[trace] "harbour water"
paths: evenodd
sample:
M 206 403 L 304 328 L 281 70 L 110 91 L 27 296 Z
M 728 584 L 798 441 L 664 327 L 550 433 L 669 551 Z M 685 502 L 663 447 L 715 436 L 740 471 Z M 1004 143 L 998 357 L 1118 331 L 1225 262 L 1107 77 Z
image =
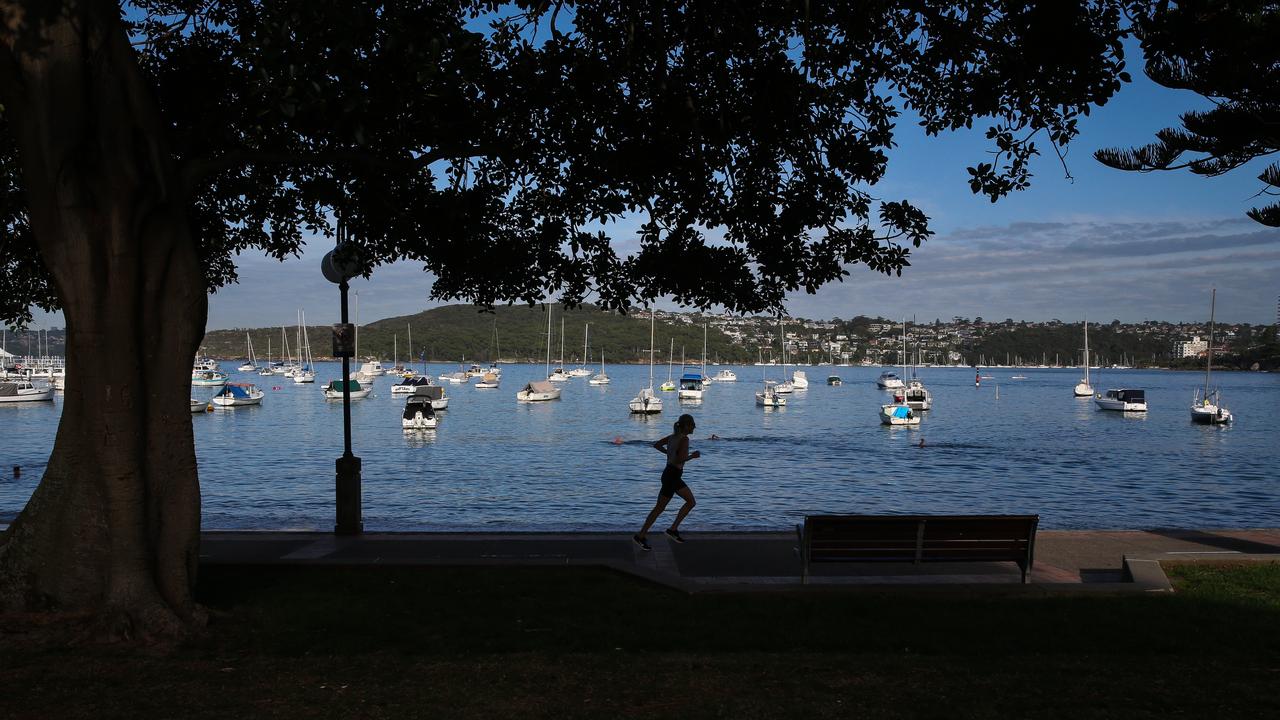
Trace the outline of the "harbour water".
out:
M 1145 388 L 1151 411 L 1127 415 L 1098 411 L 1091 400 L 1071 397 L 1078 370 L 994 368 L 976 389 L 972 369 L 929 368 L 918 371 L 935 398 L 918 429 L 881 426 L 876 413 L 889 396 L 873 384 L 881 368 L 807 367 L 811 388 L 793 393 L 786 408 L 764 409 L 753 403 L 764 372 L 778 380 L 781 368 L 735 367 L 739 383 L 712 383 L 700 403 L 682 403 L 666 392 L 660 416 L 629 416 L 626 404 L 647 381 L 647 366 L 609 366 L 611 385 L 595 387 L 581 377 L 564 384 L 561 401 L 517 404 L 515 394 L 527 380 L 546 377 L 542 365 L 506 365 L 500 390 L 448 384 L 450 405 L 435 431 L 403 431 L 399 419 L 405 396 L 391 394 L 394 377 L 377 378 L 372 396 L 352 403 L 353 443 L 362 460 L 365 530 L 571 531 L 632 529 L 653 504 L 664 459 L 649 443 L 668 433 L 680 412 L 692 413 L 699 424 L 691 445 L 704 456 L 689 463 L 685 476 L 700 501 L 687 529 L 787 529 L 808 513 L 1039 513 L 1044 528 L 1280 527 L 1280 374 L 1224 373 L 1213 377 L 1238 422 L 1230 427 L 1193 426 L 1187 412 L 1202 373 L 1105 369 L 1093 373 L 1093 387 Z M 320 363 L 316 385 L 234 372 L 235 363 L 223 362 L 233 381 L 256 382 L 267 392 L 263 405 L 193 415 L 206 528 L 329 530 L 333 526 L 334 461 L 342 452 L 342 402 L 324 401 L 320 389 L 341 373 L 336 363 Z M 49 456 L 62 405 L 61 400 L 0 407 L 0 523 L 12 520 L 31 496 Z M 844 378 L 841 387 L 824 384 L 829 372 Z M 457 367 L 433 365 L 432 376 Z M 13 464 L 23 467 L 21 478 L 10 477 Z M 666 379 L 666 367 L 658 369 L 655 385 Z

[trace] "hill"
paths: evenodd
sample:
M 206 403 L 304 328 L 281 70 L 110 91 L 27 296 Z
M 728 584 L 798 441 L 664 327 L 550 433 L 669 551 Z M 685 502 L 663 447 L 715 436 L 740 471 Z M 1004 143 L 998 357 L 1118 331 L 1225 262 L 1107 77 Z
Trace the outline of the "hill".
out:
M 387 318 L 359 326 L 359 352 L 362 357 L 375 356 L 383 360 L 408 360 L 410 331 L 412 336 L 414 359 L 434 362 L 489 361 L 500 354 L 501 359 L 521 362 L 546 360 L 546 316 L 544 308 L 523 306 L 497 307 L 491 313 L 470 305 L 449 305 L 406 316 Z M 648 362 L 649 326 L 647 314 L 624 315 L 589 305 L 567 310 L 559 304 L 553 306 L 552 362 L 558 360 L 563 317 L 565 363 L 575 365 L 581 362 L 584 324 L 590 324 L 590 356 L 593 363 L 598 363 L 602 348 L 607 363 Z M 703 337 L 700 315 L 670 315 L 675 321 L 659 318 L 655 332 L 655 362 L 666 363 L 669 344 L 674 337 L 675 361 L 679 363 L 682 346 L 692 363 L 701 357 Z M 280 328 L 237 329 L 208 331 L 201 352 L 215 357 L 240 358 L 245 356 L 245 332 L 250 334 L 256 354 L 265 359 L 269 341 L 274 355 L 278 356 L 281 345 Z M 743 346 L 735 345 L 727 335 L 713 327 L 707 332 L 708 356 L 732 362 L 756 361 Z M 309 326 L 307 330 L 316 359 L 331 357 L 331 326 Z M 286 328 L 288 345 L 296 352 L 295 328 Z

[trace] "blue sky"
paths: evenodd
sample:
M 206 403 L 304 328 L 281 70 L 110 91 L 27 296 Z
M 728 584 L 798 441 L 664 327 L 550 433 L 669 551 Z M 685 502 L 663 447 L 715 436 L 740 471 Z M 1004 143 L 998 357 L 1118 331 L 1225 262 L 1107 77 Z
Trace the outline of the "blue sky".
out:
M 1185 172 L 1144 174 L 1113 171 L 1090 157 L 1096 148 L 1144 144 L 1185 110 L 1206 106 L 1206 101 L 1190 93 L 1163 89 L 1146 79 L 1131 48 L 1129 65 L 1135 76 L 1110 103 L 1081 121 L 1081 134 L 1070 147 L 1067 161 L 1074 180 L 1068 181 L 1050 148 L 1035 162 L 1032 188 L 993 203 L 968 191 L 966 167 L 986 160 L 985 127 L 930 139 L 902 118 L 888 177 L 871 192 L 882 200 L 910 199 L 929 215 L 936 236 L 915 252 L 902 277 L 889 278 L 855 265 L 846 281 L 791 298 L 788 307 L 793 315 L 820 318 L 861 314 L 929 319 L 955 316 L 1074 321 L 1084 316 L 1102 321 L 1199 320 L 1207 316 L 1210 287 L 1218 287 L 1218 318 L 1230 322 L 1275 323 L 1280 283 L 1280 230 L 1264 228 L 1243 216 L 1261 186 L 1256 177 L 1265 163 L 1261 160 L 1220 178 L 1195 177 Z M 319 262 L 330 243 L 319 238 L 302 257 L 281 263 L 257 253 L 239 257 L 241 282 L 210 296 L 209 329 L 290 324 L 301 306 L 314 324 L 336 322 L 338 290 L 320 277 Z M 369 281 L 356 281 L 362 322 L 429 308 L 430 277 L 414 264 L 400 263 L 378 269 Z M 59 317 L 36 318 L 39 326 L 61 325 Z

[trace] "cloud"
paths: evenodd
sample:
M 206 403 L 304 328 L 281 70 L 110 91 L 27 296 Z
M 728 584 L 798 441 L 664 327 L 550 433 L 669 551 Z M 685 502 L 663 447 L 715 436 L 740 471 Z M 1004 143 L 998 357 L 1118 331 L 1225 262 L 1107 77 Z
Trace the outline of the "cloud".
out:
M 1130 321 L 1149 319 L 1196 320 L 1206 315 L 1209 288 L 1218 287 L 1218 316 L 1228 321 L 1274 323 L 1280 266 L 1280 231 L 1259 229 L 1252 221 L 1231 218 L 1211 221 L 1107 222 L 1093 219 L 1074 222 L 1016 223 L 959 229 L 931 240 L 912 254 L 912 264 L 900 277 L 887 277 L 855 265 L 845 283 L 828 286 L 813 296 L 795 296 L 788 307 L 794 314 L 811 317 L 874 315 L 889 317 L 949 318 L 955 315 L 1026 319 L 1071 319 L 1083 316 Z

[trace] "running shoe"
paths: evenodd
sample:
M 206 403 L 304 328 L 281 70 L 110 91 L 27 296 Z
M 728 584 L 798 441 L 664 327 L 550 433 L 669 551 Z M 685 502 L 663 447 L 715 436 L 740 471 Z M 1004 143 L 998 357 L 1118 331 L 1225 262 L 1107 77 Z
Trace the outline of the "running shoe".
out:
M 676 530 L 672 528 L 667 528 L 664 532 L 667 536 L 677 543 L 683 543 L 684 541 L 680 534 Z
M 637 534 L 638 535 L 633 535 L 633 541 L 638 545 L 645 551 L 650 551 L 651 547 L 646 539 Z

